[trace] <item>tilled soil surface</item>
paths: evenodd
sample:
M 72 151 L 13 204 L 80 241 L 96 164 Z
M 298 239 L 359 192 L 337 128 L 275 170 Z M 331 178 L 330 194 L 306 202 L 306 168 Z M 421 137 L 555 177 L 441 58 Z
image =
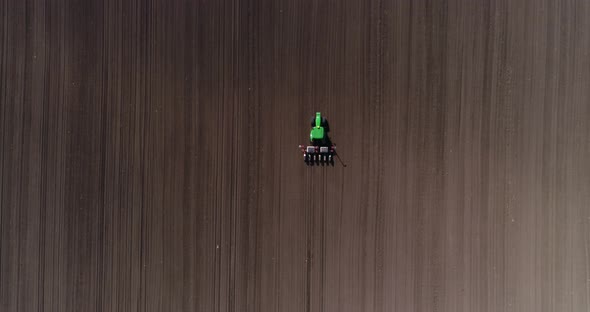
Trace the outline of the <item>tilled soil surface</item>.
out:
M 353 0 L 85 1 L 3 0 L 0 9 L 0 311 L 356 311 L 557 311 L 590 312 L 590 2 L 582 0 L 417 0 L 407 1 Z M 296 145 L 307 143 L 310 117 L 319 110 L 330 120 L 332 138 L 346 165 L 306 167 Z

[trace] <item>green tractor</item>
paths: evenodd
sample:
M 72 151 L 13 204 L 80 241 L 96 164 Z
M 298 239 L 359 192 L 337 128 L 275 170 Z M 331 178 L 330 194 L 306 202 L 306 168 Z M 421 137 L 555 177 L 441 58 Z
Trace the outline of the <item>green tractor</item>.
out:
M 310 140 L 309 145 L 299 145 L 304 157 L 304 162 L 308 165 L 334 165 L 334 157 L 336 154 L 336 146 L 332 144 L 328 134 L 330 130 L 328 122 L 326 118 L 322 117 L 320 112 L 316 112 L 316 116 L 311 119 L 311 128 L 309 136 Z

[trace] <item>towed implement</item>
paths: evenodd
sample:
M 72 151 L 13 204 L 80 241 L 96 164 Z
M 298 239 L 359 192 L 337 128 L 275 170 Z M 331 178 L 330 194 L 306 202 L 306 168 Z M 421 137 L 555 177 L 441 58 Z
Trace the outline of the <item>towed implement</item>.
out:
M 315 165 L 329 165 L 334 166 L 334 158 L 336 155 L 336 146 L 334 145 L 328 146 L 298 145 L 303 155 L 304 162 L 308 165 L 312 166 Z

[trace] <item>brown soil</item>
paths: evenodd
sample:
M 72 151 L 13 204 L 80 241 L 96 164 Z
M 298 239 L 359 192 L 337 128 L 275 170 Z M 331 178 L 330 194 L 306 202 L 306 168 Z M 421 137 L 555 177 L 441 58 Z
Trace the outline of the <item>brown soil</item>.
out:
M 3 0 L 0 4 L 0 311 L 318 311 L 519 311 L 590 311 L 590 4 L 583 0 L 319 1 L 311 0 L 91 1 Z M 296 146 L 307 141 L 310 118 L 317 110 L 330 120 L 332 138 L 348 167 L 306 167 Z

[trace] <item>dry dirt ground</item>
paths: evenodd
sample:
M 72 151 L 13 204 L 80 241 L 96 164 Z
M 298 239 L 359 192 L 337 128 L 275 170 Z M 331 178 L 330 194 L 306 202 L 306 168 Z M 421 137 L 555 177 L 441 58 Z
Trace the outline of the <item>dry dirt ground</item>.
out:
M 295 312 L 476 311 L 590 312 L 590 1 L 578 0 L 407 0 L 277 0 L 97 1 L 2 0 L 0 12 L 0 311 L 291 311 Z M 305 167 L 296 145 L 307 142 L 310 118 L 315 111 L 323 111 L 331 123 L 332 137 L 348 167 Z

